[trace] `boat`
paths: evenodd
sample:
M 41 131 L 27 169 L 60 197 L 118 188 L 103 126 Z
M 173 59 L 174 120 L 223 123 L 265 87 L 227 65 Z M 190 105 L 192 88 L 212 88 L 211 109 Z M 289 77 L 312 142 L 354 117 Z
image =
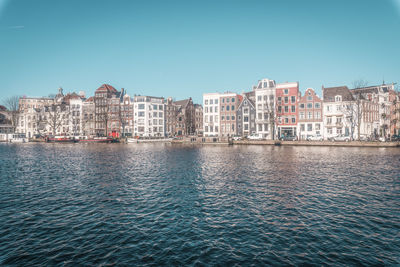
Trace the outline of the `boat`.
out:
M 74 143 L 79 142 L 79 140 L 71 137 L 65 136 L 49 136 L 47 137 L 46 138 L 46 142 L 55 143 Z
M 25 143 L 29 142 L 29 140 L 24 133 L 16 133 L 14 134 L 9 134 L 8 137 L 8 141 L 11 143 Z
M 117 142 L 117 139 L 110 138 L 106 137 L 96 137 L 92 138 L 84 139 L 79 139 L 79 142 L 88 143 L 112 143 Z

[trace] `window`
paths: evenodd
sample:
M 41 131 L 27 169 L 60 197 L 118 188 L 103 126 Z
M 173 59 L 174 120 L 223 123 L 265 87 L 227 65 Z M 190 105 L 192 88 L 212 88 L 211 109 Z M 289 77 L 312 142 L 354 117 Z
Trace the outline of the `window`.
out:
M 258 101 L 261 101 L 262 100 L 262 96 L 259 95 L 257 98 Z
M 233 116 L 232 115 L 231 120 L 235 120 L 235 116 Z
M 316 124 L 315 125 L 315 130 L 320 130 L 320 124 L 318 123 Z
M 342 100 L 342 96 L 338 95 L 336 96 L 335 97 L 335 102 L 341 102 Z
M 284 106 L 284 110 L 286 114 L 289 110 L 289 107 L 288 106 Z
M 291 102 L 294 103 L 295 103 L 296 99 L 296 97 L 295 96 L 291 96 Z
M 156 110 L 158 109 L 158 105 L 153 105 L 153 109 Z
M 248 114 L 249 112 L 248 108 L 245 108 L 244 110 L 244 114 Z
M 267 120 L 268 118 L 268 113 L 264 113 L 264 120 Z
M 215 104 L 218 104 L 218 99 L 215 99 Z M 217 128 L 217 127 L 216 126 L 216 128 Z
M 304 112 L 300 112 L 300 119 L 304 119 L 304 117 L 305 119 Z
M 300 130 L 303 131 L 305 131 L 305 124 L 301 124 L 300 126 Z
M 258 131 L 262 131 L 262 124 L 258 124 Z
M 307 107 L 308 109 L 312 109 L 313 105 L 312 103 L 307 103 Z
M 317 103 L 314 104 L 314 107 L 317 109 L 321 108 L 321 104 L 317 102 Z
M 327 119 L 327 124 L 331 124 L 332 123 L 332 119 L 333 118 L 329 117 Z
M 233 111 L 235 110 L 235 106 L 232 105 L 231 108 L 232 112 Z
M 224 121 L 225 120 L 225 116 L 221 116 L 221 121 Z
M 321 117 L 321 113 L 319 112 L 315 112 L 315 117 L 316 119 L 320 119 Z
M 205 107 L 205 113 L 208 113 L 208 107 Z
M 205 100 L 205 105 L 208 105 L 208 100 Z
M 268 97 L 267 95 L 264 95 L 263 99 L 264 97 L 264 101 L 267 101 Z
M 249 117 L 248 116 L 244 116 L 244 122 L 248 122 L 249 121 Z
M 225 98 L 222 98 L 222 103 L 225 103 Z
M 292 113 L 296 112 L 295 107 L 293 104 L 291 107 L 291 111 Z
M 232 98 L 231 101 L 233 104 L 235 102 L 235 98 Z
M 342 118 L 341 117 L 337 117 L 336 119 L 336 123 L 339 124 L 343 123 L 342 122 Z
M 159 105 L 159 110 L 163 110 L 163 105 Z
M 226 116 L 226 120 L 230 120 L 230 116 Z
M 312 119 L 313 115 L 312 117 L 312 112 L 308 112 L 307 115 L 308 113 L 307 119 Z
M 289 119 L 288 118 L 284 118 L 286 119 L 284 120 L 286 124 L 289 123 Z
M 229 100 L 231 99 L 227 98 L 226 101 L 227 103 L 231 102 Z
M 213 107 L 210 107 L 209 109 L 211 114 L 213 111 Z
M 145 109 L 145 105 L 143 104 L 138 104 L 138 109 Z
M 292 117 L 291 121 L 293 122 L 291 123 L 296 123 L 296 121 L 295 117 Z
M 226 106 L 226 111 L 229 111 L 230 110 L 230 106 Z
M 138 112 L 138 116 L 140 117 L 144 117 L 145 116 L 145 112 Z
M 210 105 L 214 104 L 213 103 L 213 99 L 210 99 Z
M 268 124 L 266 123 L 264 123 L 264 131 L 268 131 Z
M 328 111 L 330 111 L 330 106 L 328 104 L 326 107 L 327 112 Z
M 290 101 L 288 100 L 289 98 L 288 97 L 284 97 L 284 103 L 286 104 Z
M 312 101 L 312 96 L 307 96 L 307 101 Z
M 278 106 L 278 112 L 281 113 L 282 109 L 282 107 L 280 106 Z
M 262 113 L 258 113 L 258 119 L 261 120 L 262 118 Z
M 284 89 L 284 94 L 288 94 L 289 90 L 288 89 Z
M 312 131 L 312 124 L 307 124 L 307 131 Z
M 225 106 L 221 106 L 221 112 L 224 112 Z
M 281 104 L 281 97 L 276 98 L 278 99 L 278 104 Z
M 337 128 L 336 130 L 337 134 L 342 134 L 342 128 Z
M 304 109 L 305 108 L 305 104 L 303 103 L 300 104 L 300 109 Z
M 249 127 L 248 128 L 249 125 L 248 124 L 244 124 L 244 130 L 246 130 L 247 131 Z

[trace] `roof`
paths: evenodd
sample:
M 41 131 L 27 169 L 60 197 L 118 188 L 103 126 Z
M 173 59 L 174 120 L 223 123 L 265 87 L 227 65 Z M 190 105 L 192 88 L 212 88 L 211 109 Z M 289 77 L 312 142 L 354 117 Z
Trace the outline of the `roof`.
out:
M 97 92 L 107 92 L 116 93 L 117 91 L 113 86 L 106 84 L 104 84 L 100 86 L 96 91 Z
M 86 102 L 94 102 L 94 97 L 92 96 L 93 97 L 89 97 L 89 98 L 84 101 Z
M 187 99 L 186 99 L 178 101 L 174 101 L 173 104 L 175 105 L 184 106 L 186 107 L 189 103 L 191 99 L 191 98 Z
M 342 101 L 350 101 L 354 100 L 352 95 L 350 91 L 347 86 L 341 86 L 337 87 L 330 87 L 324 88 L 323 86 L 323 98 L 324 102 L 335 102 L 335 96 L 339 95 L 342 96 Z
M 243 96 L 240 97 L 242 98 L 240 103 L 238 107 L 238 109 L 242 106 L 244 102 L 243 100 L 247 99 L 248 103 L 254 108 L 255 108 L 255 103 L 248 97 L 252 95 L 248 93 L 244 93 Z

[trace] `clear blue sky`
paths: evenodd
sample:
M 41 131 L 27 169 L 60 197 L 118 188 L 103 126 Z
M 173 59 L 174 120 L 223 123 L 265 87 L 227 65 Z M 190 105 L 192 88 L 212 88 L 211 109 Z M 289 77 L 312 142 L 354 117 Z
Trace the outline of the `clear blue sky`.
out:
M 386 82 L 400 82 L 400 0 L 327 0 L 215 1 L 198 0 L 172 1 L 143 1 L 25 0 L 0 0 L 0 99 L 14 95 L 40 96 L 55 93 L 60 85 L 66 92 L 83 90 L 90 96 L 102 83 L 109 83 L 118 89 L 125 88 L 129 94 L 144 94 L 182 99 L 190 96 L 199 103 L 204 92 L 242 91 L 249 90 L 259 79 L 270 78 L 278 82 L 299 81 L 301 90 L 311 86 L 320 92 L 322 86 L 350 85 L 354 80 L 365 79 L 371 84 L 380 84 L 384 78 Z

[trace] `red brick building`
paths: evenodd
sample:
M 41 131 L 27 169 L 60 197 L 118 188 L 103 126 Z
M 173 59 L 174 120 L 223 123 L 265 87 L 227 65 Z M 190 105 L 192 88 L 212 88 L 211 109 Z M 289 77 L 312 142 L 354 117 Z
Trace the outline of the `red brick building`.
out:
M 278 133 L 278 137 L 287 136 L 293 136 L 297 134 L 298 110 L 297 106 L 299 94 L 299 82 L 287 82 L 285 83 L 280 83 L 276 85 L 276 105 L 277 109 L 276 116 L 277 121 Z

